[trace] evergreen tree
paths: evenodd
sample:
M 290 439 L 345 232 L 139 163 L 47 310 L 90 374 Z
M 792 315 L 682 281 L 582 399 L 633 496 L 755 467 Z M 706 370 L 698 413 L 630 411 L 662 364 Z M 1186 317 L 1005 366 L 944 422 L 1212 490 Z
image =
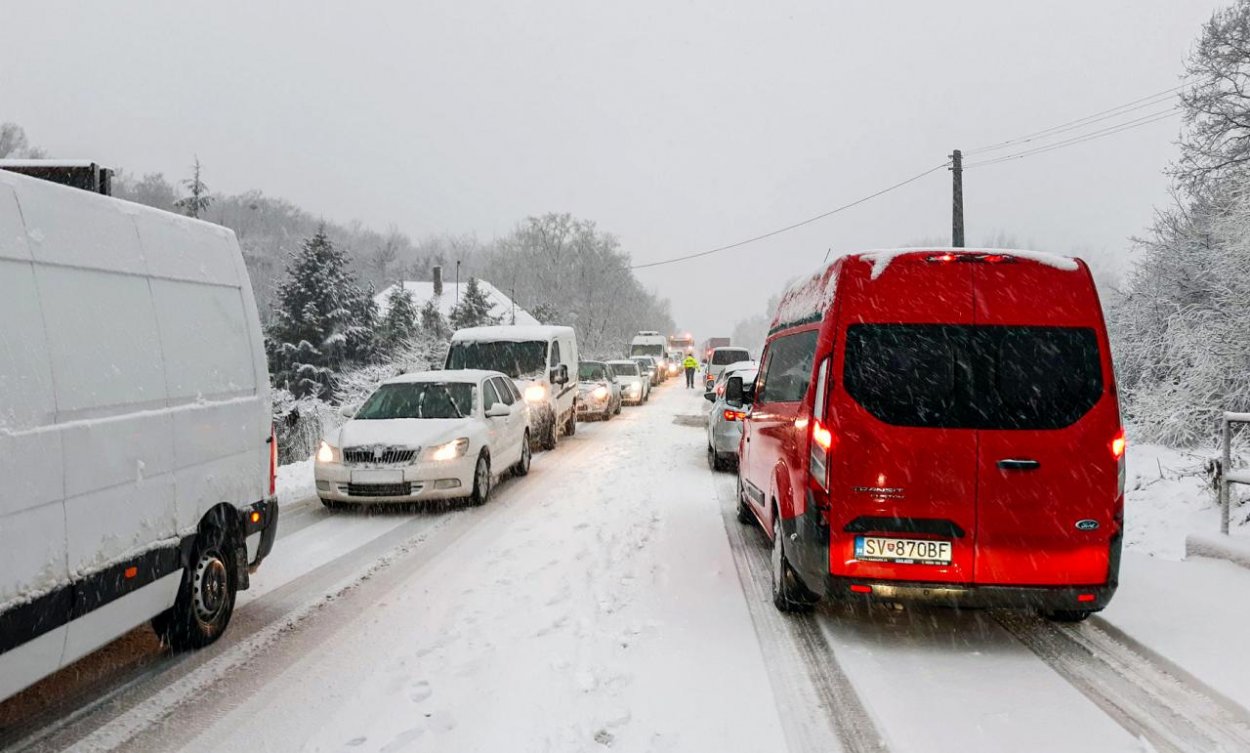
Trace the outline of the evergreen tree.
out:
M 451 330 L 446 320 L 432 298 L 424 304 L 420 313 L 420 327 L 423 334 L 428 335 L 436 339 L 443 340 L 450 336 Z
M 377 308 L 371 297 L 361 290 L 348 270 L 348 257 L 320 230 L 292 256 L 287 269 L 287 279 L 278 287 L 274 321 L 269 330 L 269 350 L 275 385 L 285 386 L 297 397 L 311 396 L 328 397 L 334 389 L 335 374 L 348 364 L 365 360 L 373 354 Z
M 213 197 L 209 193 L 209 188 L 201 179 L 201 163 L 196 156 L 193 166 L 193 173 L 191 178 L 183 181 L 183 185 L 187 187 L 191 195 L 185 198 L 179 199 L 175 202 L 175 206 L 183 210 L 189 217 L 198 218 L 206 211 L 213 201 Z
M 417 334 L 418 318 L 423 313 L 418 311 L 411 293 L 401 285 L 395 286 L 387 298 L 387 312 L 380 326 L 382 345 L 388 352 L 393 352 L 411 339 Z M 439 314 L 435 308 L 434 313 Z
M 465 290 L 459 302 L 452 310 L 450 317 L 450 325 L 456 330 L 470 327 L 487 326 L 499 323 L 499 319 L 491 314 L 492 305 L 481 288 L 476 278 L 470 277 Z

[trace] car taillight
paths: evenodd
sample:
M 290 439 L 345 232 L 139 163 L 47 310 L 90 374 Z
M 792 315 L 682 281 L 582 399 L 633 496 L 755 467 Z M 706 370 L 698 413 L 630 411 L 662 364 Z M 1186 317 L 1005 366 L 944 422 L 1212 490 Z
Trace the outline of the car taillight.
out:
M 926 261 L 931 262 L 937 262 L 941 263 L 952 262 L 956 260 L 957 256 L 952 253 L 945 253 L 926 257 Z
M 725 409 L 723 412 L 723 419 L 729 421 L 739 421 L 744 419 L 745 415 L 744 411 L 729 409 Z
M 269 442 L 270 447 L 269 458 L 269 495 L 273 497 L 276 493 L 276 474 L 278 462 L 278 445 L 276 437 L 276 430 L 271 424 L 271 434 Z
M 1109 446 L 1114 459 L 1119 460 L 1123 458 L 1126 448 L 1126 437 L 1124 429 L 1121 427 L 1114 436 L 1111 441 Z
M 811 436 L 809 460 L 809 473 L 820 485 L 822 489 L 828 489 L 828 470 L 829 458 L 836 439 L 831 430 L 818 419 L 812 418 L 811 423 Z

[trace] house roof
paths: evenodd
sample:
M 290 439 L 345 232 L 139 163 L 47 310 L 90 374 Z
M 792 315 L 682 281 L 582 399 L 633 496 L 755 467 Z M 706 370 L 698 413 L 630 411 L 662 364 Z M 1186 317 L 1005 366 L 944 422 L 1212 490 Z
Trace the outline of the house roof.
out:
M 515 307 L 515 322 L 513 322 L 513 303 L 511 299 L 486 280 L 477 279 L 478 286 L 491 306 L 491 314 L 499 319 L 501 324 L 540 325 L 539 321 L 519 306 Z M 388 306 L 387 300 L 396 285 L 401 284 L 412 296 L 417 309 L 423 308 L 426 302 L 435 299 L 433 281 L 405 281 L 387 287 L 375 296 L 380 315 L 385 316 Z M 458 284 L 454 282 L 444 282 L 442 294 L 437 297 L 437 308 L 445 318 L 449 318 L 457 299 L 457 289 L 460 296 L 464 295 L 468 285 L 466 281 Z

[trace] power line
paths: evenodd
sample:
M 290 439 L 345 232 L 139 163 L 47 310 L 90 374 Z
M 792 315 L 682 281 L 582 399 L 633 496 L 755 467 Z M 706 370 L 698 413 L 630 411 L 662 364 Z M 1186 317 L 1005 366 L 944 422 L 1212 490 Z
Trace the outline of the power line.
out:
M 1019 159 L 1083 143 L 1137 128 L 1174 117 L 1182 111 L 1178 105 L 1165 110 L 1154 112 L 1132 120 L 1110 126 L 1091 132 L 1049 144 L 1035 147 L 1016 153 L 974 162 L 964 166 L 966 170 Z
M 1174 93 L 1184 88 L 1188 84 L 1182 83 L 1169 89 L 1073 120 L 1000 142 L 971 149 L 965 151 L 965 155 L 970 155 L 997 150 L 1014 145 L 1030 142 L 1044 136 L 1072 130 L 1134 111 L 1162 103 Z
M 809 224 L 849 209 L 914 182 L 932 173 L 947 167 L 952 163 L 946 161 L 909 178 L 849 203 L 812 217 L 763 234 L 733 243 L 704 251 L 655 262 L 631 265 L 631 269 L 640 269 L 670 264 L 707 256 L 736 248 L 781 234 Z

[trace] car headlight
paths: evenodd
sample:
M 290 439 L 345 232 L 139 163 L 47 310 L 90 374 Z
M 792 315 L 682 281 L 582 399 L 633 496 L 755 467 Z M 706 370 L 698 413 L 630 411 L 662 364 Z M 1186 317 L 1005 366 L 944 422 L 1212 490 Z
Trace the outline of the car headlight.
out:
M 600 385 L 593 390 L 591 394 L 597 400 L 603 400 L 608 397 L 609 391 L 606 386 Z
M 527 402 L 541 402 L 545 400 L 547 395 L 546 388 L 540 384 L 534 384 L 527 387 L 524 392 L 524 397 Z
M 316 455 L 316 461 L 319 463 L 330 463 L 339 461 L 339 450 L 324 440 L 321 440 Z
M 455 459 L 465 455 L 469 445 L 469 440 L 466 436 L 446 443 L 427 448 L 423 453 L 425 459 L 433 461 L 445 461 Z

